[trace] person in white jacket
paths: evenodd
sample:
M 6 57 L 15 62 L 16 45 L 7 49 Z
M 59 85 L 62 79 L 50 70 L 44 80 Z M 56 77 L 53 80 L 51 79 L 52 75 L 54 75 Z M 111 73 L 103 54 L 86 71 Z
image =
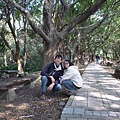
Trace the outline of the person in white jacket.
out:
M 64 75 L 62 77 L 61 75 L 60 82 L 68 91 L 68 95 L 76 95 L 79 88 L 80 89 L 82 86 L 82 78 L 80 73 L 78 69 L 78 66 L 74 66 L 70 61 L 71 60 L 65 60 L 64 63 L 64 68 L 67 69 Z

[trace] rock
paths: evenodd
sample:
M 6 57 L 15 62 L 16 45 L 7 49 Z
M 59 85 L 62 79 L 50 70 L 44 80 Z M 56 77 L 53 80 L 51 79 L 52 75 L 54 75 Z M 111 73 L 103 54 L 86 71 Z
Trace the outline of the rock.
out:
M 6 79 L 4 78 L 9 78 L 9 74 L 3 73 L 1 78 Z
M 60 106 L 64 106 L 65 104 L 65 102 L 60 102 L 59 104 Z
M 120 74 L 120 65 L 118 65 L 115 70 L 115 74 Z

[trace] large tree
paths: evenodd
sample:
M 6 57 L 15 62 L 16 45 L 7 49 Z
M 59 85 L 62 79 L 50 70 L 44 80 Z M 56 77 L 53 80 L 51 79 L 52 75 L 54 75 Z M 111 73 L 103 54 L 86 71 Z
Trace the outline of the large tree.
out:
M 71 8 L 71 6 L 75 6 L 72 8 L 76 9 L 74 8 L 76 7 L 78 2 L 77 1 L 72 3 L 72 1 L 70 2 L 66 2 L 66 0 L 60 0 L 56 1 L 52 0 L 45 0 L 43 4 L 43 22 L 39 23 L 41 24 L 41 28 L 38 24 L 36 24 L 35 18 L 29 11 L 29 9 L 26 9 L 18 3 L 14 2 L 11 0 L 3 0 L 8 4 L 10 4 L 15 7 L 20 11 L 25 14 L 30 25 L 35 32 L 40 35 L 43 40 L 44 44 L 43 60 L 44 64 L 43 65 L 47 63 L 48 62 L 53 60 L 55 54 L 60 53 L 62 53 L 62 43 L 65 37 L 66 38 L 70 32 L 74 28 L 79 24 L 83 23 L 84 22 L 101 7 L 104 2 L 108 0 L 97 0 L 95 3 L 91 1 L 91 4 L 89 4 L 90 6 L 82 11 L 82 10 L 80 11 L 82 12 L 76 15 L 73 9 L 73 12 L 75 15 L 68 18 L 68 11 L 72 9 Z M 59 19 L 59 20 L 57 19 L 58 17 Z

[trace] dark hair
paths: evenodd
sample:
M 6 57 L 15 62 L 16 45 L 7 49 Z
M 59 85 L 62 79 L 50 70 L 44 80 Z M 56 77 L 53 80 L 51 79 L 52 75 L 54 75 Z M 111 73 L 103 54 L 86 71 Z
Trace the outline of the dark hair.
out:
M 67 61 L 69 64 L 69 66 L 75 65 L 69 60 L 67 59 L 63 62 Z
M 55 60 L 57 58 L 61 58 L 62 61 L 62 55 L 59 54 L 55 56 Z

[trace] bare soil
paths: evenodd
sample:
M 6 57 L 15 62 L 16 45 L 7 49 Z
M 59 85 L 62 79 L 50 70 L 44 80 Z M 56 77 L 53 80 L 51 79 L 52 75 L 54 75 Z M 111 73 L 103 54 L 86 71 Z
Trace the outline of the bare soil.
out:
M 8 102 L 5 100 L 0 100 L 0 120 L 60 120 L 60 116 L 63 109 L 69 97 L 69 95 L 68 97 L 64 88 L 61 92 L 54 93 L 50 91 L 46 93 L 46 99 L 45 101 L 41 101 L 40 98 L 40 88 L 41 84 L 40 81 L 37 81 L 35 84 L 35 88 L 31 89 L 28 87 L 22 87 L 16 88 L 16 92 L 18 97 L 14 100 L 10 102 Z M 108 72 L 118 79 L 120 80 L 120 78 L 117 78 L 119 76 L 114 75 L 114 68 L 105 66 L 103 66 Z M 80 73 L 82 74 L 86 66 L 81 66 L 80 69 Z M 37 74 L 38 76 L 38 73 Z

